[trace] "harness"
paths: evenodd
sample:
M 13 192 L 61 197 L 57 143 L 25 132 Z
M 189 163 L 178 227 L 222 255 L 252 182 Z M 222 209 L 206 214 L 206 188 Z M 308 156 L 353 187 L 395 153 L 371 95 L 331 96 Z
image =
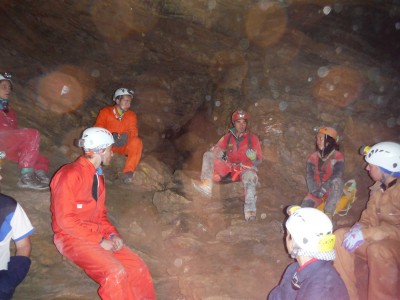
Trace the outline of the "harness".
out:
M 225 154 L 226 156 L 226 152 L 227 148 L 228 150 L 232 150 L 232 149 L 228 149 L 229 143 L 232 136 L 234 136 L 232 132 L 230 130 L 229 133 L 225 149 Z M 251 141 L 252 137 L 250 130 L 248 133 L 248 149 L 252 149 L 251 145 Z

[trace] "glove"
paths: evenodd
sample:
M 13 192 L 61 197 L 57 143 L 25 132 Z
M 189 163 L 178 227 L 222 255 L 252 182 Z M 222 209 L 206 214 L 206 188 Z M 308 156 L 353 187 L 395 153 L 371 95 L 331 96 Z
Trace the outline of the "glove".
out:
M 251 149 L 248 149 L 246 152 L 246 156 L 252 161 L 256 160 L 257 156 L 255 155 L 257 154 L 255 150 Z
M 127 143 L 128 137 L 127 133 L 122 133 L 120 134 L 116 132 L 113 132 L 112 134 L 115 142 L 113 146 L 116 147 L 122 147 Z
M 358 223 L 357 222 L 344 236 L 344 240 L 342 244 L 350 253 L 352 253 L 360 246 L 365 242 L 364 239 L 362 232 L 362 225 Z

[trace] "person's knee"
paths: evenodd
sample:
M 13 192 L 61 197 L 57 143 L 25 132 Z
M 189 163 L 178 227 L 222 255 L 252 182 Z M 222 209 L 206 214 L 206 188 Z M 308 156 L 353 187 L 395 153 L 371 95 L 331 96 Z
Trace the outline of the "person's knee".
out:
M 243 184 L 253 183 L 254 185 L 257 184 L 258 180 L 258 178 L 257 173 L 251 170 L 247 171 L 244 171 L 241 176 Z
M 378 241 L 380 242 L 375 242 L 369 245 L 367 249 L 367 254 L 368 260 L 371 259 L 377 259 L 380 261 L 387 261 L 393 259 L 395 255 L 393 252 L 394 248 L 393 250 L 385 241 Z
M 304 208 L 305 207 L 310 207 L 314 208 L 316 205 L 315 201 L 311 199 L 307 199 L 309 198 L 305 199 L 302 202 L 300 206 Z

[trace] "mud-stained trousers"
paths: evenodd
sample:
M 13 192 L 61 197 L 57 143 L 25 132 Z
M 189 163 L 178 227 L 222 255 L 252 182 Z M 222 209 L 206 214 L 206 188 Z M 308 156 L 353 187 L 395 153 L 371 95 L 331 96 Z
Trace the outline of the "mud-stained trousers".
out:
M 207 179 L 210 183 L 211 181 L 217 182 L 229 174 L 231 175 L 232 181 L 237 181 L 241 180 L 244 187 L 245 197 L 244 212 L 250 212 L 248 211 L 256 212 L 256 203 L 257 199 L 256 190 L 256 186 L 258 182 L 258 178 L 257 174 L 255 170 L 251 168 L 242 167 L 239 165 L 235 166 L 228 162 L 220 159 L 216 159 L 214 153 L 210 151 L 204 152 L 203 158 L 201 174 L 201 180 Z
M 127 157 L 124 168 L 123 169 L 123 173 L 130 172 L 134 172 L 136 169 L 141 157 L 143 146 L 143 144 L 142 140 L 138 137 L 130 137 L 125 145 L 121 147 L 112 147 L 112 151 L 119 154 L 126 155 Z
M 6 158 L 13 161 L 17 162 L 20 168 L 32 168 L 35 170 L 42 170 L 48 173 L 49 166 L 49 162 L 48 158 L 40 154 L 39 155 L 40 137 L 40 133 L 36 129 L 30 128 L 24 128 L 20 129 L 14 129 L 10 130 L 0 131 L 0 138 L 1 144 L 0 146 L 1 150 L 6 152 Z
M 144 261 L 140 257 L 125 246 L 120 250 L 115 252 L 105 250 L 98 244 L 90 242 L 86 242 L 81 239 L 67 238 L 54 239 L 57 249 L 66 257 L 84 270 L 87 275 L 100 285 L 98 293 L 103 300 L 111 300 L 156 299 L 152 279 L 147 267 Z
M 335 211 L 337 203 L 338 203 L 343 193 L 344 181 L 340 178 L 334 178 L 331 182 L 327 190 L 325 204 L 324 208 L 324 212 L 333 215 Z M 324 198 L 319 198 L 315 196 L 310 193 L 308 193 L 302 202 L 301 207 L 318 207 L 322 202 Z
M 391 300 L 400 299 L 400 241 L 392 240 L 384 240 L 373 242 L 366 242 L 359 247 L 352 253 L 348 252 L 342 245 L 344 238 L 344 234 L 350 230 L 350 228 L 342 228 L 335 231 L 336 239 L 335 247 L 336 253 L 336 259 L 334 262 L 334 266 L 342 278 L 348 290 L 349 294 L 351 300 L 361 300 L 358 292 L 357 285 L 368 284 L 368 300 L 379 300 L 377 299 Z M 355 262 L 357 257 L 362 258 L 359 260 L 368 265 L 368 282 L 360 284 L 359 279 L 364 276 L 361 271 L 356 269 Z

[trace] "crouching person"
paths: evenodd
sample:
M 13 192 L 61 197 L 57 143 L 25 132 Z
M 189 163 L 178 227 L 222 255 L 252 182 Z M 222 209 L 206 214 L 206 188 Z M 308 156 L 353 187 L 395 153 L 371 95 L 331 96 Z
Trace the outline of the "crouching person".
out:
M 112 155 L 112 146 L 114 142 L 112 134 L 104 128 L 93 127 L 85 130 L 79 142 L 84 151 L 84 155 L 80 157 L 75 161 L 64 166 L 56 173 L 51 183 L 51 200 L 52 226 L 54 233 L 54 242 L 59 252 L 84 270 L 86 274 L 100 285 L 98 292 L 102 299 L 124 300 L 135 299 L 155 299 L 155 294 L 151 276 L 145 263 L 141 258 L 127 247 L 116 229 L 108 220 L 105 204 L 106 192 L 101 165 L 109 165 Z
M 283 276 L 279 285 L 273 289 L 269 295 L 268 299 L 271 300 L 279 299 L 283 300 L 298 299 L 317 300 L 321 299 L 328 300 L 344 300 L 349 299 L 347 290 L 344 283 L 334 268 L 332 262 L 335 258 L 335 251 L 334 249 L 335 237 L 332 233 L 332 223 L 327 215 L 314 208 L 306 208 L 292 207 L 288 212 L 290 215 L 286 223 L 287 234 L 286 237 L 286 246 L 289 253 L 296 261 L 288 266 Z

